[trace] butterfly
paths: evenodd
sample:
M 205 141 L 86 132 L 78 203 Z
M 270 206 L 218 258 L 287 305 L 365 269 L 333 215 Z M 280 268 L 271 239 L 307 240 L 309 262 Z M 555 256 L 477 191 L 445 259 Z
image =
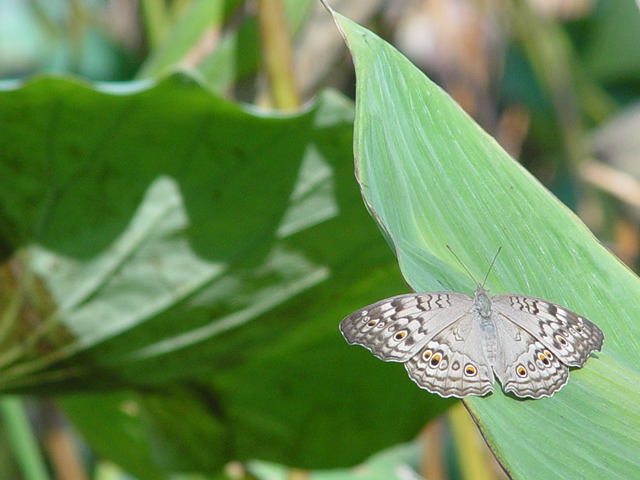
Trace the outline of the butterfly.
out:
M 582 316 L 554 303 L 542 299 L 516 294 L 501 294 L 489 297 L 483 285 L 478 284 L 473 297 L 458 292 L 434 292 L 399 295 L 379 301 L 353 313 L 341 321 L 340 330 L 348 343 L 362 345 L 383 361 L 403 362 L 410 378 L 421 388 L 444 397 L 483 396 L 493 391 L 494 377 L 498 379 L 504 392 L 535 399 L 551 396 L 568 382 L 569 367 L 582 367 L 592 352 L 602 348 L 604 337 L 602 330 Z

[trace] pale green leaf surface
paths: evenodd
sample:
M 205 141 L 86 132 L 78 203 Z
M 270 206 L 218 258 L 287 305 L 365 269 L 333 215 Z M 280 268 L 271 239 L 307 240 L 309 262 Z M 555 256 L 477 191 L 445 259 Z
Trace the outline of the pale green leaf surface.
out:
M 640 344 L 640 284 L 637 277 L 597 242 L 581 221 L 515 162 L 446 95 L 396 50 L 365 29 L 334 13 L 354 58 L 357 74 L 355 144 L 356 167 L 366 203 L 393 243 L 403 275 L 416 291 L 452 289 L 470 294 L 475 285 L 444 246 L 449 243 L 479 282 L 484 276 L 490 260 L 500 246 L 504 249 L 486 283 L 492 293 L 519 293 L 545 298 L 582 313 L 601 327 L 605 333 L 604 352 L 593 355 L 584 368 L 571 372 L 569 384 L 550 399 L 521 401 L 504 395 L 497 384 L 493 394 L 485 398 L 469 398 L 465 402 L 498 458 L 514 478 L 631 478 L 640 468 L 640 362 L 637 355 Z
M 418 441 L 412 443 L 402 444 L 389 448 L 374 455 L 361 464 L 351 469 L 332 470 L 307 472 L 309 480 L 408 480 L 418 480 L 423 479 L 416 471 L 421 446 Z M 291 478 L 291 470 L 287 467 L 270 463 L 257 461 L 247 462 L 247 470 L 259 480 L 285 480 Z

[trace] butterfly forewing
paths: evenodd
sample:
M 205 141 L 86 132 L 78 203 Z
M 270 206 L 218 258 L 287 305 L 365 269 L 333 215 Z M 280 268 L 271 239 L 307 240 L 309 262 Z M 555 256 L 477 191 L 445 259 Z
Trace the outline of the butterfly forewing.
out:
M 578 367 L 583 365 L 591 352 L 601 349 L 604 337 L 603 332 L 593 323 L 581 316 L 565 308 L 542 299 L 520 295 L 497 295 L 492 298 L 494 313 L 500 314 L 532 335 L 541 342 L 566 365 Z
M 452 292 L 433 292 L 429 293 L 401 295 L 382 300 L 357 311 L 343 319 L 340 325 L 340 330 L 349 344 L 357 344 L 365 347 L 382 360 L 403 362 L 408 360 L 414 355 L 436 334 L 469 311 L 473 303 L 472 298 L 464 294 Z

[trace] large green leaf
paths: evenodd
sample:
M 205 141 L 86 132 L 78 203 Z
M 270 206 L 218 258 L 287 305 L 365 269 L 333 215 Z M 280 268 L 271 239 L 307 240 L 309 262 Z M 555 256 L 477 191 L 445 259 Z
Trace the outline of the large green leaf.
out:
M 356 167 L 365 202 L 394 245 L 403 275 L 415 290 L 453 290 L 472 293 L 473 282 L 444 246 L 449 243 L 476 278 L 482 280 L 490 259 L 501 245 L 504 250 L 486 282 L 493 293 L 521 293 L 549 299 L 587 316 L 605 331 L 604 351 L 593 356 L 582 369 L 573 371 L 568 385 L 550 399 L 521 401 L 504 395 L 499 388 L 487 398 L 470 398 L 464 401 L 500 461 L 514 478 L 633 478 L 640 469 L 640 363 L 637 353 L 640 346 L 640 284 L 637 277 L 596 241 L 582 222 L 514 161 L 444 93 L 398 52 L 375 35 L 338 14 L 333 13 L 354 57 L 357 77 L 355 143 Z M 387 415 L 396 415 L 408 402 L 392 403 Z
M 27 313 L 14 320 L 4 303 L 0 385 L 5 391 L 64 392 L 131 386 L 144 388 L 136 397 L 148 438 L 149 449 L 166 454 L 124 456 L 138 447 L 124 431 L 121 444 L 101 440 L 100 451 L 138 472 L 143 458 L 163 459 L 162 469 L 212 469 L 232 459 L 260 458 L 303 467 L 330 467 L 352 465 L 385 446 L 411 438 L 425 422 L 451 403 L 423 394 L 405 380 L 402 366 L 369 362 L 366 352 L 347 347 L 336 328 L 341 317 L 377 298 L 406 291 L 393 256 L 363 206 L 352 171 L 352 105 L 329 91 L 303 112 L 292 116 L 243 109 L 214 95 L 187 75 L 179 74 L 159 81 L 94 87 L 71 80 L 45 77 L 0 90 L 0 225 L 3 238 L 18 251 L 19 264 L 5 270 L 4 278 L 26 272 L 3 285 L 3 298 L 11 296 L 12 305 L 33 305 Z M 113 413 L 118 407 L 94 396 L 68 403 L 71 416 L 92 432 L 130 427 Z M 387 416 L 387 405 L 406 402 L 401 416 Z

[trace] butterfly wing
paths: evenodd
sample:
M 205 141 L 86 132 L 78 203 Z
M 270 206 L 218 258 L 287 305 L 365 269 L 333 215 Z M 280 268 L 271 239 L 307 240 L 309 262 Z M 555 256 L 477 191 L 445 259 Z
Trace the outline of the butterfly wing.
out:
M 497 349 L 493 369 L 505 392 L 514 394 L 519 397 L 541 398 L 550 396 L 567 383 L 568 379 L 568 368 L 544 344 L 518 325 L 501 313 L 493 313 L 499 317 L 494 319 L 496 330 Z
M 508 294 L 497 295 L 492 298 L 494 313 L 503 315 L 518 326 L 526 331 L 549 350 L 567 366 L 580 367 L 585 363 L 590 353 L 603 347 L 604 334 L 597 326 L 583 317 L 565 308 L 541 299 L 519 295 Z
M 405 367 L 411 379 L 422 388 L 444 397 L 454 396 L 460 398 L 470 395 L 485 395 L 493 390 L 493 372 L 484 350 L 484 346 L 486 342 L 485 334 L 480 327 L 480 320 L 477 313 L 472 311 L 467 313 L 430 339 L 422 350 L 405 363 Z
M 464 294 L 453 292 L 432 292 L 430 293 L 406 294 L 382 300 L 355 312 L 343 319 L 340 324 L 340 330 L 348 343 L 361 345 L 368 349 L 377 357 L 386 361 L 405 362 L 419 352 L 425 344 L 438 333 L 469 311 L 473 307 L 472 298 Z

